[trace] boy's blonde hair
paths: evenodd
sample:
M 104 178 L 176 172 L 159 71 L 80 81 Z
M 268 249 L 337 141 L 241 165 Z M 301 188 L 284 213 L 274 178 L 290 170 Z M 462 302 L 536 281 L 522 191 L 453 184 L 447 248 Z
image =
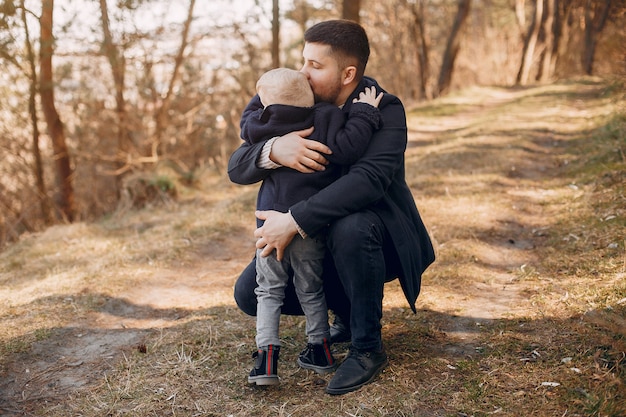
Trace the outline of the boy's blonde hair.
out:
M 314 96 L 306 76 L 302 73 L 292 69 L 282 68 L 278 68 L 269 71 L 261 76 L 256 85 L 257 92 L 260 98 L 262 103 L 265 107 L 274 104 L 279 104 L 296 106 L 301 107 L 312 107 L 314 104 Z

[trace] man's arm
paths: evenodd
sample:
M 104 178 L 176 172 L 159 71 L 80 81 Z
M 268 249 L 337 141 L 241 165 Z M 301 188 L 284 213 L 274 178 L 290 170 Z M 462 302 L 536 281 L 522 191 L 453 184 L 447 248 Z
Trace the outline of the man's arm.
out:
M 255 133 L 250 126 L 256 115 L 258 117 L 263 110 L 263 105 L 258 95 L 255 95 L 248 103 L 244 109 L 240 121 L 240 129 L 243 142 L 239 148 L 235 150 L 229 159 L 227 172 L 231 181 L 238 184 L 245 185 L 252 184 L 263 180 L 270 174 L 273 167 L 268 164 L 258 164 L 259 159 L 264 155 L 268 158 L 270 145 L 266 147 L 268 140 L 256 141 L 251 140 L 252 133 Z
M 246 185 L 256 183 L 265 179 L 273 171 L 270 169 L 265 169 L 257 167 L 257 162 L 266 142 L 261 142 L 253 144 L 245 142 L 231 155 L 228 164 L 228 175 L 231 181 L 237 184 Z
M 273 170 L 261 168 L 260 159 L 265 152 L 269 159 L 280 166 L 285 166 L 304 173 L 311 173 L 317 171 L 324 170 L 328 162 L 324 155 L 331 153 L 330 149 L 319 141 L 304 139 L 312 133 L 313 128 L 295 132 L 276 138 L 271 145 L 271 149 L 267 153 L 267 141 L 252 144 L 245 142 L 231 155 L 228 165 L 228 174 L 231 181 L 238 184 L 246 185 L 255 183 L 264 180 Z

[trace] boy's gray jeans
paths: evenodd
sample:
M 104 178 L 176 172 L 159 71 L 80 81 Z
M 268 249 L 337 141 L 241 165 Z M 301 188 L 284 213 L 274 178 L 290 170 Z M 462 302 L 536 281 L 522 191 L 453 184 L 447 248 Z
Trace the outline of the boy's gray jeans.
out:
M 258 348 L 274 345 L 280 346 L 279 331 L 280 316 L 287 283 L 292 269 L 295 290 L 306 317 L 306 333 L 308 337 L 308 343 L 321 344 L 325 338 L 330 339 L 327 307 L 325 298 L 322 278 L 323 262 L 325 251 L 325 241 L 309 238 L 304 239 L 297 234 L 285 250 L 282 262 L 277 260 L 275 252 L 266 257 L 260 257 L 260 250 L 257 250 L 256 262 L 257 280 L 258 286 L 255 290 L 257 302 L 256 329 L 257 327 L 256 343 Z

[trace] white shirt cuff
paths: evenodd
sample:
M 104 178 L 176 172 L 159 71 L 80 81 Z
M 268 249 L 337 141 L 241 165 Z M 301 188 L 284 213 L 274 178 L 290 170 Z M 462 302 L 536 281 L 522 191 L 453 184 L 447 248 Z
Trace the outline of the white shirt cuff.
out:
M 263 147 L 261 153 L 257 162 L 257 167 L 265 169 L 275 169 L 281 167 L 282 165 L 276 163 L 270 159 L 270 155 L 272 148 L 273 144 L 278 137 L 274 137 L 267 141 Z
M 290 217 L 294 224 L 298 232 L 303 239 L 307 238 L 308 236 L 306 232 L 301 228 L 295 220 L 292 214 L 291 215 L 291 211 L 289 211 L 289 213 Z

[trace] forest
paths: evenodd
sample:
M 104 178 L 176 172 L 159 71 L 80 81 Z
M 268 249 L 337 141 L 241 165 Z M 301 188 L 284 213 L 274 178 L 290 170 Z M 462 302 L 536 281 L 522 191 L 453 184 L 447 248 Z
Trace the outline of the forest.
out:
M 230 153 L 239 145 L 239 115 L 254 92 L 257 77 L 266 70 L 279 66 L 299 68 L 303 31 L 312 24 L 325 19 L 344 18 L 359 21 L 369 33 L 372 51 L 367 74 L 376 78 L 384 88 L 400 97 L 407 107 L 475 86 L 525 87 L 591 75 L 607 79 L 623 80 L 626 75 L 626 0 L 299 0 L 266 2 L 258 0 L 117 0 L 0 0 L 0 249 L 19 238 L 23 233 L 40 231 L 54 224 L 95 220 L 120 210 L 140 207 L 176 196 L 185 187 L 193 187 L 207 173 L 223 172 Z

